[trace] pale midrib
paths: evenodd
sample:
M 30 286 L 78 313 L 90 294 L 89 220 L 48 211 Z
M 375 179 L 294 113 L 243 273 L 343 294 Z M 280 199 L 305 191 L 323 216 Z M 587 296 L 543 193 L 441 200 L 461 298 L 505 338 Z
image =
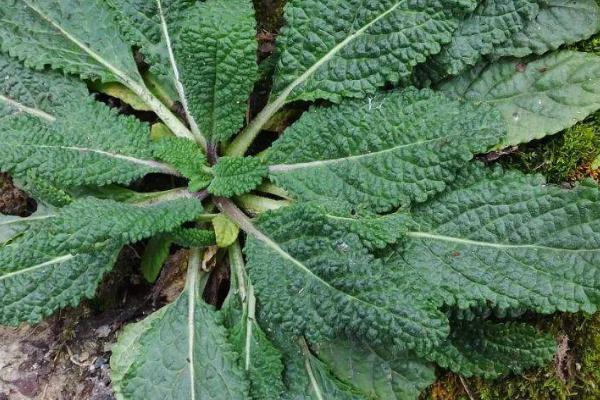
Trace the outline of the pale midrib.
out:
M 0 220 L 0 227 L 5 226 L 11 225 L 12 224 L 27 223 L 46 219 L 55 217 L 55 215 L 43 215 L 45 216 L 41 216 L 33 217 L 35 216 L 24 218 L 20 218 L 14 219 L 7 221 L 1 222 Z
M 179 70 L 173 50 L 170 36 L 164 12 L 162 6 L 162 0 L 156 0 L 161 24 L 162 33 L 166 43 L 169 59 L 173 72 L 174 82 L 189 123 L 193 134 L 196 138 L 196 140 L 206 147 L 206 142 L 194 118 L 190 112 L 189 104 L 186 96 L 185 89 L 181 80 Z
M 491 242 L 486 242 L 460 238 L 424 232 L 409 231 L 405 235 L 416 238 L 436 240 L 454 243 L 464 245 L 469 245 L 502 249 L 534 249 L 554 251 L 575 252 L 598 252 L 600 249 L 572 249 L 551 247 L 542 245 L 532 244 L 523 244 L 519 245 L 515 244 L 507 244 Z
M 294 89 L 305 81 L 317 71 L 320 67 L 331 59 L 349 43 L 363 34 L 366 30 L 400 6 L 400 5 L 406 1 L 398 0 L 394 5 L 351 34 L 335 46 L 328 52 L 285 88 L 278 97 L 264 108 L 248 126 L 244 132 L 235 140 L 227 150 L 227 155 L 238 156 L 243 155 L 262 127 L 285 103 L 287 99 Z
M 218 208 L 228 216 L 246 233 L 253 236 L 258 240 L 262 242 L 273 250 L 283 258 L 291 262 L 308 275 L 318 281 L 323 285 L 332 290 L 343 293 L 346 296 L 369 307 L 375 308 L 388 311 L 384 308 L 372 303 L 369 303 L 359 298 L 338 289 L 317 275 L 302 263 L 287 252 L 268 236 L 258 229 L 246 215 L 227 199 L 223 200 L 216 198 L 216 204 Z
M 310 358 L 310 351 L 304 339 L 301 339 L 301 345 L 304 358 L 305 362 L 304 362 L 311 386 L 318 400 L 325 400 L 324 395 L 323 397 L 322 391 L 314 375 L 314 374 Z
M 3 102 L 16 109 L 20 111 L 34 116 L 45 120 L 49 122 L 53 122 L 57 119 L 55 117 L 41 110 L 40 110 L 26 106 L 6 96 L 0 95 L 0 102 Z
M 200 251 L 197 247 L 191 250 L 190 259 L 188 265 L 187 284 L 188 306 L 187 328 L 188 332 L 188 354 L 187 358 L 190 377 L 190 400 L 196 400 L 195 385 L 196 378 L 195 374 L 194 355 L 195 322 L 195 311 L 197 292 L 198 271 L 200 267 L 201 259 Z
M 292 171 L 297 169 L 312 168 L 348 161 L 354 161 L 373 156 L 377 156 L 401 149 L 428 144 L 433 142 L 450 139 L 448 138 L 463 136 L 462 132 L 461 134 L 455 134 L 417 142 L 395 146 L 388 149 L 350 156 L 334 159 L 320 160 L 309 162 L 290 164 L 279 164 L 268 167 L 269 173 L 275 173 Z
M 55 264 L 59 264 L 65 262 L 74 258 L 75 256 L 71 254 L 58 257 L 51 260 L 26 268 L 20 270 L 5 274 L 0 277 L 0 281 L 20 275 L 32 272 L 45 267 Z
M 154 169 L 158 170 L 164 173 L 173 175 L 180 176 L 180 172 L 169 166 L 156 161 L 139 159 L 134 157 L 118 154 L 96 149 L 72 146 L 48 145 L 24 144 L 9 144 L 12 146 L 17 146 L 39 148 L 45 148 L 67 150 L 82 152 L 88 152 L 107 156 L 108 157 L 122 160 Z
M 51 18 L 40 10 L 31 4 L 29 0 L 21 0 L 27 6 L 61 33 L 66 38 L 72 42 L 122 81 L 122 83 L 130 89 L 152 108 L 155 113 L 162 119 L 165 124 L 169 126 L 175 135 L 194 140 L 194 136 L 153 94 L 148 90 L 126 74 L 79 40 Z

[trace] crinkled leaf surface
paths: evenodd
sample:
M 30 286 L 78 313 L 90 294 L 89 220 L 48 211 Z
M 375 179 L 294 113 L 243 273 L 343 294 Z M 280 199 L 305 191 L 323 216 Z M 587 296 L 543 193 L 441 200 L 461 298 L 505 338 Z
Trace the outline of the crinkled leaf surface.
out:
M 112 350 L 117 353 L 117 361 L 111 365 L 117 369 L 115 387 L 118 394 L 124 399 L 180 399 L 189 398 L 219 400 L 242 399 L 247 398 L 248 385 L 243 372 L 238 363 L 238 355 L 228 341 L 227 331 L 223 325 L 223 316 L 202 300 L 196 271 L 190 271 L 186 288 L 176 301 L 164 307 L 147 321 L 139 322 L 139 326 L 127 329 L 119 339 L 120 344 Z M 194 250 L 187 268 L 200 269 L 200 253 Z
M 250 382 L 250 398 L 258 400 L 279 400 L 284 392 L 284 388 L 282 379 L 283 371 L 282 354 L 270 341 L 258 323 L 255 316 L 256 300 L 253 287 L 246 274 L 239 244 L 233 244 L 229 249 L 229 259 L 231 270 L 230 293 L 226 299 L 222 309 L 226 317 L 226 324 L 230 333 L 230 339 L 235 348 L 240 355 L 240 364 L 246 372 Z
M 208 189 L 212 193 L 218 196 L 229 197 L 240 195 L 247 193 L 259 186 L 263 179 L 268 173 L 267 168 L 257 158 L 247 157 L 226 157 L 220 158 L 214 168 L 214 172 L 215 176 Z
M 171 61 L 169 51 L 169 45 L 163 31 L 163 22 L 169 26 L 194 4 L 195 0 L 106 0 L 113 10 L 124 37 L 130 43 L 140 48 L 145 60 L 150 66 L 151 72 L 160 77 L 175 89 L 175 73 Z M 169 39 L 176 39 L 179 31 L 173 30 Z
M 410 75 L 413 67 L 430 55 L 440 51 L 440 45 L 449 42 L 460 15 L 475 5 L 475 1 L 439 0 L 431 2 L 421 2 L 406 0 L 353 0 L 340 2 L 335 0 L 291 0 L 286 5 L 284 16 L 286 22 L 277 41 L 279 59 L 275 75 L 274 95 L 279 97 L 278 101 L 311 100 L 322 98 L 337 102 L 344 97 L 364 97 L 389 82 L 396 83 L 402 78 Z
M 375 343 L 391 340 L 395 349 L 418 348 L 424 351 L 437 344 L 446 336 L 448 328 L 446 318 L 417 293 L 405 292 L 394 280 L 393 271 L 367 252 L 357 235 L 340 230 L 323 215 L 310 208 L 299 206 L 285 208 L 268 214 L 261 218 L 257 228 L 262 231 L 249 238 L 245 250 L 247 255 L 249 275 L 255 287 L 265 321 L 289 333 L 302 334 L 314 342 L 338 336 L 354 336 Z
M 368 399 L 355 388 L 343 382 L 331 372 L 327 365 L 311 352 L 305 340 L 301 338 L 290 337 L 277 331 L 274 336 L 278 348 L 282 349 L 284 356 L 284 381 L 286 385 L 286 391 L 282 398 L 284 400 L 294 400 L 298 399 L 309 400 L 335 399 L 344 400 L 366 400 Z
M 38 221 L 34 229 L 30 229 L 16 239 L 0 249 L 0 323 L 15 325 L 22 321 L 37 322 L 58 309 L 69 305 L 76 306 L 83 297 L 92 297 L 98 284 L 105 273 L 111 269 L 121 246 L 170 229 L 196 217 L 203 209 L 196 199 L 180 199 L 142 206 L 92 198 L 75 201 L 58 212 L 55 217 Z
M 211 176 L 208 172 L 207 160 L 200 146 L 192 140 L 171 136 L 165 136 L 152 143 L 152 152 L 157 159 L 162 160 L 173 166 L 184 176 L 190 180 L 188 187 L 192 191 L 198 191 L 206 187 L 210 182 Z
M 599 258 L 600 228 L 598 217 L 600 213 L 600 192 L 597 185 L 583 184 L 569 190 L 546 184 L 541 177 L 490 169 L 476 164 L 466 170 L 449 190 L 425 206 L 414 208 L 413 215 L 415 225 L 409 232 L 395 261 L 388 261 L 404 280 L 404 284 L 444 304 L 455 305 L 461 309 L 489 305 L 501 310 L 514 309 L 528 309 L 543 313 L 559 311 L 575 312 L 579 311 L 594 312 L 600 302 Z
M 540 9 L 535 18 L 528 21 L 523 28 L 514 33 L 510 38 L 499 45 L 494 46 L 491 56 L 496 57 L 512 56 L 517 57 L 524 57 L 531 54 L 539 54 L 558 49 L 561 45 L 574 43 L 587 38 L 600 30 L 600 5 L 594 0 L 545 0 L 540 3 Z
M 367 100 L 351 100 L 329 108 L 314 108 L 302 116 L 268 151 L 269 178 L 299 200 L 342 201 L 376 211 L 385 211 L 400 205 L 407 205 L 412 201 L 422 202 L 446 187 L 446 183 L 452 181 L 455 172 L 476 154 L 484 152 L 504 138 L 505 130 L 500 115 L 491 108 L 464 104 L 428 90 L 408 90 L 381 95 Z
M 0 55 L 0 84 L 0 169 L 26 181 L 33 175 L 39 180 L 65 187 L 92 184 L 127 183 L 150 172 L 175 172 L 171 167 L 153 161 L 147 125 L 132 117 L 121 116 L 103 104 L 95 101 L 88 95 L 85 84 L 57 73 L 32 71 L 4 55 Z
M 59 73 L 31 71 L 20 63 L 4 54 L 0 54 L 0 118 L 5 119 L 7 116 L 17 114 L 34 116 L 45 122 L 53 122 L 56 118 L 56 109 L 73 101 L 80 101 L 89 95 L 84 84 L 75 79 L 66 77 Z
M 318 356 L 339 379 L 353 386 L 370 399 L 411 400 L 417 399 L 420 393 L 435 380 L 434 369 L 426 362 L 410 353 L 402 353 L 398 355 L 394 355 L 387 349 L 381 346 L 373 346 L 367 343 L 358 343 L 346 340 L 335 340 L 317 346 Z
M 178 40 L 173 43 L 175 56 L 188 102 L 189 113 L 194 119 L 202 133 L 210 140 L 216 142 L 226 140 L 243 126 L 248 99 L 258 75 L 256 59 L 257 43 L 255 38 L 256 28 L 253 6 L 250 0 L 207 0 L 186 11 L 185 16 L 178 24 L 179 33 Z
M 129 47 L 120 37 L 113 12 L 103 0 L 6 0 L 0 7 L 0 46 L 4 52 L 9 52 L 12 56 L 24 61 L 27 66 L 36 69 L 42 69 L 48 65 L 55 69 L 60 69 L 86 78 L 107 81 L 128 79 L 141 80 Z
M 442 85 L 441 89 L 450 94 L 471 101 L 491 104 L 501 110 L 508 127 L 508 137 L 502 142 L 502 146 L 508 146 L 526 142 L 556 133 L 582 120 L 600 108 L 600 58 L 591 54 L 568 51 L 562 51 L 539 58 L 528 63 L 517 60 L 500 61 L 490 65 L 481 65 Z
M 509 373 L 520 373 L 525 369 L 549 363 L 555 355 L 556 345 L 553 337 L 539 332 L 533 327 L 527 324 L 511 323 L 495 323 L 488 321 L 476 320 L 467 322 L 465 321 L 453 323 L 452 332 L 446 343 L 433 351 L 427 356 L 444 368 L 448 368 L 464 376 L 481 376 L 491 379 Z
M 477 64 L 482 57 L 493 52 L 495 46 L 506 41 L 514 34 L 522 30 L 529 20 L 533 19 L 539 11 L 538 0 L 485 0 L 480 2 L 476 10 L 460 23 L 453 35 L 450 43 L 442 48 L 441 52 L 434 56 L 428 61 L 427 66 L 435 71 L 442 77 L 446 75 L 456 75 L 470 66 Z
M 0 247 L 28 229 L 31 229 L 36 223 L 55 216 L 53 209 L 38 206 L 38 210 L 29 217 L 21 217 L 17 216 L 0 214 Z

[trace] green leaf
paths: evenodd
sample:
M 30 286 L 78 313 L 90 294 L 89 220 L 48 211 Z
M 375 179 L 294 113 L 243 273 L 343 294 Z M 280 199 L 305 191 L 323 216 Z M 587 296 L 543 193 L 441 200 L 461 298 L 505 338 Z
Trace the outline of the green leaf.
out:
M 426 68 L 432 68 L 438 76 L 455 75 L 476 64 L 486 55 L 491 54 L 496 46 L 510 39 L 512 35 L 523 30 L 524 26 L 538 14 L 540 0 L 483 0 L 478 6 L 459 26 L 453 35 L 450 43 L 442 48 L 441 52 L 430 59 Z
M 196 143 L 190 140 L 173 136 L 165 136 L 152 143 L 152 149 L 154 156 L 158 159 L 166 162 L 175 167 L 184 176 L 190 180 L 189 185 L 190 191 L 198 191 L 208 186 L 212 177 L 205 157 L 200 146 Z
M 350 336 L 376 343 L 391 340 L 391 348 L 398 350 L 417 348 L 425 351 L 445 338 L 448 330 L 446 317 L 418 294 L 407 291 L 397 283 L 392 270 L 367 252 L 356 234 L 337 229 L 336 224 L 331 224 L 325 215 L 315 212 L 313 208 L 298 206 L 284 208 L 261 216 L 256 231 L 252 230 L 245 248 L 250 278 L 254 284 L 265 322 L 292 334 L 305 335 L 312 342 L 317 343 L 325 339 Z
M 249 192 L 257 187 L 261 184 L 263 179 L 267 174 L 267 168 L 263 165 L 259 159 L 250 157 L 221 157 L 213 169 L 215 176 L 208 189 L 213 194 L 218 196 L 229 197 L 238 196 Z
M 27 171 L 27 176 L 24 181 L 17 180 L 20 187 L 24 190 L 39 203 L 47 204 L 52 206 L 61 207 L 70 203 L 73 199 L 71 195 L 54 184 L 38 177 L 33 170 Z
M 235 242 L 238 236 L 240 230 L 238 226 L 226 216 L 222 214 L 218 214 L 214 219 L 213 217 L 212 222 L 216 238 L 217 245 L 222 248 L 228 247 Z
M 430 55 L 440 51 L 440 45 L 448 43 L 462 13 L 475 5 L 474 1 L 443 0 L 434 2 L 418 2 L 403 0 L 353 0 L 340 2 L 336 0 L 292 0 L 286 3 L 284 18 L 287 22 L 277 40 L 279 55 L 274 85 L 274 102 L 280 104 L 297 100 L 313 100 L 321 98 L 338 102 L 344 97 L 364 97 L 390 82 L 395 83 L 410 75 L 414 66 L 423 61 Z
M 511 56 L 516 57 L 523 57 L 533 54 L 541 54 L 555 50 L 565 44 L 572 44 L 589 37 L 600 30 L 600 5 L 594 0 L 573 0 L 569 1 L 559 0 L 545 0 L 540 3 L 540 10 L 535 18 L 530 20 L 523 29 L 518 30 L 510 39 L 494 47 L 491 55 L 495 57 Z
M 102 104 L 88 99 L 77 105 L 70 106 L 64 112 L 68 117 L 58 119 L 51 124 L 43 123 L 31 116 L 13 116 L 0 121 L 0 140 L 4 144 L 0 149 L 0 168 L 16 177 L 26 180 L 28 173 L 34 173 L 38 179 L 47 181 L 60 187 L 69 187 L 94 184 L 101 185 L 116 183 L 126 184 L 149 173 L 158 172 L 177 174 L 171 167 L 152 160 L 148 131 L 146 126 L 134 118 L 120 116 L 113 110 Z
M 35 224 L 46 219 L 55 217 L 53 210 L 49 208 L 39 206 L 35 213 L 28 217 L 21 217 L 17 216 L 0 214 L 0 247 L 7 243 L 27 230 L 35 226 Z
M 376 211 L 386 211 L 401 205 L 406 207 L 411 201 L 422 202 L 446 188 L 446 183 L 452 181 L 456 172 L 475 154 L 484 152 L 504 138 L 505 130 L 499 114 L 490 108 L 460 103 L 428 90 L 409 89 L 402 92 L 394 92 L 365 100 L 354 100 L 329 108 L 314 108 L 304 115 L 276 141 L 267 155 L 270 179 L 298 200 L 335 201 L 345 201 L 355 206 Z
M 387 349 L 382 346 L 373 346 L 367 343 L 358 343 L 346 340 L 337 340 L 322 344 L 317 347 L 318 356 L 339 379 L 355 387 L 369 399 L 416 400 L 424 389 L 434 382 L 435 378 L 434 369 L 424 361 L 409 353 L 394 355 Z
M 471 101 L 492 104 L 500 110 L 508 127 L 508 135 L 501 145 L 503 147 L 527 142 L 554 134 L 584 119 L 590 114 L 600 108 L 600 58 L 591 54 L 568 51 L 561 51 L 527 62 L 515 60 L 505 60 L 486 66 L 482 65 L 442 85 L 441 89 L 450 94 Z
M 246 398 L 248 385 L 243 372 L 238 364 L 238 355 L 228 341 L 227 332 L 223 325 L 223 316 L 202 300 L 200 290 L 204 284 L 197 275 L 200 267 L 200 252 L 193 251 L 188 267 L 188 278 L 185 290 L 174 303 L 169 304 L 152 316 L 150 321 L 143 321 L 126 331 L 113 350 L 117 355 L 116 364 L 112 363 L 115 390 L 122 399 L 178 399 L 188 398 L 224 400 Z
M 382 215 L 375 214 L 362 210 L 358 212 L 349 208 L 343 204 L 331 204 L 324 207 L 327 210 L 315 211 L 324 213 L 330 224 L 335 225 L 337 230 L 346 230 L 347 232 L 356 234 L 360 239 L 363 245 L 371 250 L 385 247 L 398 241 L 407 231 L 410 218 L 407 214 L 397 213 Z
M 256 58 L 257 47 L 256 34 L 256 25 L 252 3 L 248 0 L 208 0 L 189 10 L 177 28 L 181 30 L 178 39 L 174 44 L 174 53 L 180 70 L 181 80 L 187 96 L 189 113 L 193 118 L 206 138 L 214 142 L 224 141 L 237 132 L 243 125 L 247 107 L 246 103 L 258 76 Z
M 99 79 L 105 82 L 114 81 L 122 81 L 124 78 L 141 81 L 129 47 L 119 36 L 112 11 L 102 0 L 6 0 L 0 8 L 0 43 L 2 50 L 24 61 L 28 67 L 40 70 L 49 65 L 54 69 L 60 68 L 66 72 L 79 75 L 84 79 Z
M 162 232 L 168 231 L 188 220 L 196 218 L 202 211 L 200 201 L 182 198 L 143 205 L 133 205 L 91 198 L 76 201 L 57 212 L 56 216 L 35 222 L 35 229 L 29 229 L 8 245 L 0 248 L 0 324 L 15 325 L 23 321 L 35 323 L 60 308 L 77 305 L 83 297 L 92 297 L 104 274 L 111 269 L 122 246 Z
M 112 347 L 111 351 L 110 364 L 111 369 L 110 372 L 112 387 L 118 400 L 125 400 L 122 391 L 125 376 L 143 349 L 139 339 L 144 335 L 152 328 L 156 321 L 159 321 L 170 308 L 166 306 L 151 314 L 139 322 L 125 325 L 123 329 L 119 334 L 116 342 Z
M 163 266 L 167 260 L 169 255 L 169 252 L 172 242 L 167 235 L 159 235 L 151 238 L 148 242 L 141 260 L 141 269 L 143 277 L 150 283 L 154 283 L 158 277 Z
M 216 244 L 215 232 L 207 229 L 191 228 L 184 228 L 180 227 L 170 232 L 169 235 L 172 241 L 183 247 L 204 247 L 211 246 Z
M 103 82 L 119 82 L 126 86 L 144 101 L 173 131 L 177 136 L 193 138 L 194 136 L 169 109 L 162 104 L 143 84 L 143 80 L 137 69 L 130 46 L 120 36 L 114 11 L 105 0 L 10 0 L 0 5 L 0 46 L 1 50 L 24 62 L 27 67 L 41 71 L 48 66 L 69 73 L 79 75 L 82 79 L 99 80 Z
M 386 262 L 403 278 L 404 284 L 442 304 L 453 305 L 461 309 L 490 306 L 504 313 L 511 309 L 526 309 L 542 313 L 586 311 L 592 314 L 600 303 L 600 282 L 597 278 L 600 253 L 598 246 L 600 239 L 600 190 L 596 184 L 581 184 L 570 190 L 547 184 L 542 177 L 485 168 L 477 163 L 465 169 L 460 178 L 449 190 L 425 206 L 419 206 L 413 210 L 414 226 L 410 228 L 398 254 Z
M 368 400 L 357 389 L 342 381 L 331 372 L 327 365 L 311 352 L 304 338 L 295 338 L 279 333 L 275 333 L 277 347 L 283 350 L 284 357 L 285 373 L 284 377 L 287 391 L 281 399 L 288 400 L 302 399 L 313 400 L 333 399 L 340 400 Z
M 452 332 L 446 343 L 433 351 L 428 356 L 440 365 L 464 376 L 480 376 L 491 379 L 510 373 L 521 374 L 525 369 L 544 365 L 552 360 L 555 354 L 556 348 L 555 340 L 552 336 L 540 333 L 533 327 L 529 325 L 516 323 L 495 323 L 487 321 L 476 320 L 476 321 L 454 323 Z
M 148 126 L 134 118 L 118 115 L 116 111 L 92 99 L 88 94 L 84 84 L 50 71 L 42 72 L 28 70 L 16 61 L 0 54 L 0 72 L 5 78 L 0 80 L 0 140 L 4 144 L 0 149 L 0 169 L 26 182 L 33 176 L 39 181 L 62 188 L 90 184 L 128 183 L 150 172 L 176 173 L 172 168 L 152 160 L 151 143 L 148 136 Z
M 235 243 L 228 250 L 231 269 L 231 288 L 222 308 L 230 334 L 230 340 L 240 355 L 240 363 L 250 380 L 250 398 L 258 400 L 280 400 L 284 389 L 282 378 L 283 372 L 282 354 L 273 345 L 257 322 L 255 313 L 256 301 L 253 287 L 246 274 L 242 255 L 239 244 Z
M 26 68 L 20 63 L 0 53 L 0 117 L 5 117 L 16 114 L 29 115 L 36 117 L 45 122 L 53 122 L 56 118 L 56 109 L 73 102 L 80 102 L 88 96 L 88 92 L 84 84 L 73 78 L 69 78 L 60 73 L 47 71 L 43 72 L 35 72 Z
M 145 0 L 106 0 L 107 4 L 112 8 L 124 38 L 131 44 L 139 48 L 145 60 L 150 66 L 150 71 L 172 87 L 172 91 L 175 91 L 175 72 L 171 64 L 167 39 L 164 35 L 161 16 L 169 15 L 169 23 L 183 17 L 185 12 L 194 4 L 195 0 Z

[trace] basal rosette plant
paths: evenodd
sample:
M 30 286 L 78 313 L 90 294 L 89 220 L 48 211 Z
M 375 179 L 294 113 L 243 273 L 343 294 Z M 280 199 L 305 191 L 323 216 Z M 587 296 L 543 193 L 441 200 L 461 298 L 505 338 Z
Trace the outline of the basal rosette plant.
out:
M 524 312 L 594 312 L 600 304 L 600 191 L 595 183 L 584 182 L 570 189 L 546 184 L 543 178 L 474 162 L 475 155 L 554 134 L 600 109 L 600 58 L 589 54 L 558 49 L 600 31 L 600 9 L 594 0 L 288 0 L 273 60 L 272 89 L 268 103 L 256 116 L 248 118 L 247 101 L 259 76 L 255 16 L 250 0 L 3 0 L 0 13 L 0 166 L 38 201 L 37 211 L 29 217 L 0 216 L 0 324 L 34 323 L 93 294 L 124 245 L 148 239 L 141 271 L 149 282 L 156 279 L 173 243 L 190 248 L 186 287 L 177 300 L 121 331 L 111 361 L 114 391 L 119 399 L 413 399 L 433 381 L 435 364 L 465 376 L 496 377 L 548 362 L 554 355 L 555 339 L 515 319 Z M 201 298 L 211 272 L 200 268 L 204 247 L 218 245 L 231 274 L 230 292 L 219 310 Z M 247 151 L 266 125 L 291 102 L 313 103 L 265 152 Z M 137 193 L 131 183 L 151 173 L 186 178 L 187 186 Z M 138 109 L 153 112 L 160 123 L 152 125 L 110 108 L 89 90 L 118 97 Z

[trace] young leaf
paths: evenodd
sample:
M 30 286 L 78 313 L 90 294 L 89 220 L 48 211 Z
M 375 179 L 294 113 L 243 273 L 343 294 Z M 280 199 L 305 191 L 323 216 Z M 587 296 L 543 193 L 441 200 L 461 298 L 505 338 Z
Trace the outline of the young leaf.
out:
M 171 136 L 165 136 L 152 143 L 152 150 L 155 157 L 168 163 L 173 166 L 184 176 L 190 180 L 189 185 L 190 191 L 198 191 L 208 186 L 212 177 L 208 166 L 206 158 L 202 152 L 201 147 L 196 143 L 190 140 Z
M 246 109 L 246 102 L 257 78 L 256 51 L 257 53 L 256 26 L 251 0 L 207 0 L 190 9 L 177 27 L 180 31 L 178 41 L 174 43 L 174 52 L 180 71 L 182 83 L 188 98 L 189 112 L 207 139 L 214 142 L 224 141 L 237 132 L 243 125 Z
M 34 323 L 67 305 L 76 306 L 83 297 L 92 297 L 97 286 L 105 273 L 111 269 L 122 245 L 170 230 L 184 222 L 193 219 L 202 212 L 201 203 L 195 199 L 178 199 L 140 206 L 90 198 L 76 201 L 61 210 L 53 217 L 36 222 L 35 229 L 30 229 L 8 245 L 0 248 L 0 324 L 15 325 L 23 321 Z
M 214 171 L 215 177 L 208 188 L 209 192 L 218 196 L 231 197 L 241 195 L 249 192 L 259 186 L 268 172 L 266 166 L 262 165 L 259 159 L 250 157 L 243 158 L 239 157 L 221 157 L 218 162 L 214 167 Z
M 255 286 L 265 323 L 279 327 L 289 333 L 306 335 L 309 340 L 316 343 L 324 339 L 340 336 L 358 337 L 373 343 L 381 343 L 388 339 L 392 340 L 392 347 L 398 350 L 417 348 L 424 350 L 436 345 L 447 335 L 448 328 L 446 318 L 418 293 L 405 292 L 396 282 L 391 270 L 367 252 L 356 235 L 336 229 L 322 214 L 314 212 L 314 208 L 297 206 L 284 208 L 260 217 L 258 228 L 250 228 L 251 234 L 245 248 L 247 256 L 249 276 Z
M 446 0 L 424 3 L 402 0 L 384 0 L 370 1 L 358 0 L 341 2 L 333 0 L 292 0 L 287 3 L 283 16 L 287 22 L 278 38 L 279 60 L 275 74 L 274 91 L 275 103 L 282 103 L 297 100 L 312 100 L 321 98 L 338 102 L 344 97 L 364 97 L 389 82 L 397 83 L 401 78 L 408 77 L 416 64 L 424 61 L 426 57 L 440 51 L 440 45 L 450 41 L 452 31 L 456 28 L 459 16 L 474 5 L 474 1 Z
M 200 254 L 199 250 L 193 250 L 188 266 L 188 277 L 185 290 L 176 301 L 166 306 L 147 322 L 141 321 L 137 327 L 131 328 L 119 339 L 120 344 L 112 350 L 116 352 L 117 362 L 112 367 L 117 369 L 116 373 L 115 390 L 123 399 L 172 399 L 187 398 L 225 400 L 246 398 L 248 384 L 238 362 L 238 356 L 227 339 L 227 332 L 223 325 L 222 315 L 204 302 L 201 297 L 201 289 L 204 284 L 199 276 Z M 125 347 L 129 344 L 134 344 L 129 348 Z
M 339 379 L 355 387 L 369 399 L 385 399 L 408 400 L 417 399 L 420 393 L 435 380 L 434 369 L 421 359 L 410 353 L 402 353 L 398 355 L 394 355 L 387 349 L 382 346 L 375 346 L 365 343 L 358 343 L 346 340 L 336 340 L 318 345 L 316 350 L 319 357 Z
M 207 229 L 191 228 L 186 228 L 180 227 L 170 232 L 169 236 L 171 240 L 180 246 L 187 247 L 205 247 L 215 245 L 216 241 L 215 232 Z
M 505 130 L 500 116 L 490 108 L 460 103 L 428 90 L 408 90 L 377 96 L 368 100 L 354 100 L 329 108 L 314 108 L 304 115 L 275 143 L 267 155 L 270 179 L 283 188 L 298 200 L 333 201 L 345 201 L 355 206 L 376 211 L 386 211 L 401 205 L 406 207 L 411 201 L 422 202 L 446 188 L 446 183 L 452 181 L 456 172 L 475 154 L 484 152 L 502 140 Z
M 528 368 L 543 365 L 551 361 L 555 354 L 556 348 L 555 340 L 552 336 L 541 334 L 533 327 L 525 324 L 511 323 L 495 323 L 487 321 L 477 320 L 475 321 L 454 323 L 452 332 L 446 343 L 433 351 L 428 357 L 440 365 L 464 376 L 480 376 L 491 379 L 510 373 L 517 374 Z
M 560 51 L 526 63 L 516 60 L 501 61 L 490 65 L 477 67 L 442 85 L 441 89 L 450 94 L 467 100 L 495 105 L 501 112 L 508 127 L 508 135 L 501 145 L 503 147 L 522 143 L 554 134 L 582 120 L 600 108 L 600 58 L 591 54 L 568 51 Z
M 145 278 L 147 282 L 154 283 L 158 277 L 163 266 L 167 260 L 169 255 L 169 252 L 172 242 L 167 235 L 158 235 L 151 238 L 148 242 L 144 251 L 141 262 L 141 269 L 143 277 Z
M 214 229 L 217 245 L 222 248 L 228 247 L 235 242 L 238 236 L 239 232 L 239 227 L 226 216 L 222 214 L 218 214 L 212 221 Z
M 500 310 L 527 309 L 542 313 L 561 311 L 575 312 L 579 311 L 594 312 L 600 302 L 600 282 L 598 278 L 600 230 L 600 191 L 596 185 L 582 184 L 570 190 L 544 184 L 542 177 L 491 169 L 475 164 L 465 170 L 460 178 L 444 193 L 427 205 L 415 208 L 413 215 L 416 225 L 410 229 L 395 262 L 386 262 L 403 277 L 406 285 L 443 303 L 463 308 L 492 305 Z

